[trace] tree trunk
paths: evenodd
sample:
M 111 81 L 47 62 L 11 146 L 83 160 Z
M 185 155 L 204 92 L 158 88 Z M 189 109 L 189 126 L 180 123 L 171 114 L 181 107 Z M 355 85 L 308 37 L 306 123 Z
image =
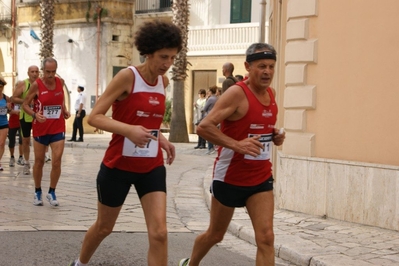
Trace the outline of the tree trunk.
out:
M 174 66 L 172 68 L 173 91 L 172 117 L 171 119 L 169 141 L 176 142 L 188 143 L 189 141 L 186 119 L 185 113 L 184 88 L 184 82 L 187 76 L 187 51 L 188 29 L 189 11 L 188 0 L 175 0 L 172 7 L 173 15 L 173 23 L 181 29 L 183 41 L 183 47 L 179 54 L 177 55 Z
M 54 19 L 55 15 L 54 10 L 54 0 L 40 0 L 41 20 L 41 41 L 40 56 L 42 60 L 48 57 L 53 57 L 53 46 L 54 24 Z
M 188 133 L 186 123 L 184 103 L 184 80 L 179 80 L 174 82 L 173 96 L 172 115 L 170 129 L 169 141 L 173 142 L 188 143 L 189 141 Z

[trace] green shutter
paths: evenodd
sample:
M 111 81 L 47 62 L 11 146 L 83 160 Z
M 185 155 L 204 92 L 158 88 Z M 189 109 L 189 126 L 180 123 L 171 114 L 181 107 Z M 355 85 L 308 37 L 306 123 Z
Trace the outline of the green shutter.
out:
M 231 0 L 231 2 L 230 23 L 242 23 L 251 22 L 251 0 Z

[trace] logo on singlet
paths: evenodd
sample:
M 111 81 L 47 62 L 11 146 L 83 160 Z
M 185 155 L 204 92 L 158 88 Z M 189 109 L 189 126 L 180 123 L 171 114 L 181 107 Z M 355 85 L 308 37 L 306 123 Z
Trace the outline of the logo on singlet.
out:
M 136 113 L 137 116 L 140 117 L 148 117 L 151 115 L 147 112 L 146 112 L 138 110 Z
M 250 124 L 250 129 L 264 129 L 264 124 Z
M 152 105 L 159 105 L 160 103 L 157 97 L 154 97 L 150 96 L 149 99 L 149 103 Z
M 272 114 L 271 110 L 263 110 L 262 116 L 265 117 L 272 117 L 273 114 Z

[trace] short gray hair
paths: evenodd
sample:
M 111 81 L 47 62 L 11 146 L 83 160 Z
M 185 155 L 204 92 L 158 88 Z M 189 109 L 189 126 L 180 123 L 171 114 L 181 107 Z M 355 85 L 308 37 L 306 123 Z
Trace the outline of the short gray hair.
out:
M 277 55 L 276 51 L 272 45 L 265 43 L 252 43 L 254 44 L 250 45 L 246 51 L 246 56 L 251 55 L 259 51 L 263 51 L 267 50 L 271 52 L 272 54 Z
M 48 62 L 54 62 L 58 68 L 58 64 L 57 62 L 54 58 L 50 57 L 47 58 L 45 58 L 42 62 L 41 66 L 42 70 L 44 70 L 45 64 Z

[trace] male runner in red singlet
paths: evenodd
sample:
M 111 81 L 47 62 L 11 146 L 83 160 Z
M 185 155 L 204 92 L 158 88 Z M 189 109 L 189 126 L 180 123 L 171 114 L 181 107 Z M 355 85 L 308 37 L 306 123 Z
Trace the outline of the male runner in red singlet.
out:
M 50 145 L 52 152 L 52 166 L 50 174 L 50 187 L 46 197 L 51 206 L 58 206 L 58 202 L 55 194 L 55 190 L 61 174 L 61 161 L 64 149 L 65 135 L 65 119 L 69 118 L 70 114 L 65 105 L 64 94 L 63 92 L 64 80 L 56 77 L 57 61 L 52 58 L 45 58 L 42 63 L 43 77 L 39 78 L 31 84 L 29 91 L 22 105 L 25 112 L 33 117 L 32 130 L 34 140 L 34 157 L 33 175 L 35 186 L 34 205 L 39 206 L 43 206 L 41 184 L 43 172 L 43 168 L 45 157 L 46 147 Z M 34 100 L 34 106 L 32 111 L 30 104 Z
M 272 145 L 282 145 L 286 135 L 275 128 L 277 112 L 277 105 L 275 101 L 275 91 L 270 87 L 274 74 L 276 59 L 276 51 L 272 46 L 264 43 L 254 43 L 247 49 L 245 67 L 249 74 L 249 79 L 235 84 L 222 94 L 212 110 L 199 125 L 197 131 L 199 135 L 213 143 L 220 146 L 214 166 L 211 190 L 213 194 L 210 213 L 211 220 L 208 230 L 197 237 L 195 241 L 191 257 L 180 261 L 179 266 L 198 266 L 203 258 L 214 245 L 222 240 L 233 215 L 235 207 L 246 207 L 254 228 L 257 247 L 256 265 L 274 266 L 274 247 L 273 216 L 274 208 L 272 166 L 270 161 Z M 217 127 L 221 122 L 221 130 Z
M 172 23 L 157 21 L 145 22 L 136 33 L 134 44 L 141 55 L 146 57 L 145 62 L 137 66 L 132 66 L 122 70 L 114 77 L 94 107 L 87 122 L 94 127 L 113 133 L 109 146 L 105 153 L 97 178 L 98 210 L 97 220 L 89 229 L 85 236 L 79 258 L 72 262 L 69 266 L 83 266 L 88 264 L 90 259 L 100 244 L 112 231 L 129 190 L 134 185 L 142 206 L 148 231 L 149 244 L 147 266 L 167 266 L 166 190 L 166 170 L 164 164 L 162 149 L 166 151 L 166 163 L 171 164 L 175 157 L 175 148 L 161 133 L 160 128 L 165 111 L 165 89 L 168 85 L 169 81 L 165 74 L 172 65 L 178 53 L 182 48 L 182 40 L 179 28 Z M 106 113 L 112 105 L 112 118 L 106 117 Z

